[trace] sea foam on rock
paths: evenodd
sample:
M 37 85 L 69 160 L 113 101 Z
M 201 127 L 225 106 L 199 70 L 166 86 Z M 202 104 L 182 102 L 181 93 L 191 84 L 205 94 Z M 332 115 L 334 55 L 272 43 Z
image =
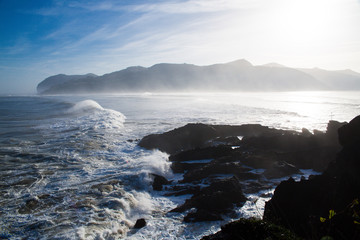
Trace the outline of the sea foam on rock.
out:
M 222 216 L 233 212 L 235 206 L 241 207 L 246 200 L 245 194 L 273 188 L 273 178 L 280 178 L 302 173 L 299 169 L 313 169 L 319 171 L 324 170 L 330 161 L 335 158 L 337 152 L 341 147 L 334 139 L 336 130 L 345 123 L 330 121 L 326 134 L 315 130 L 314 134 L 304 130 L 300 133 L 295 131 L 275 129 L 255 124 L 248 124 L 237 126 L 197 124 L 190 124 L 162 134 L 153 134 L 145 137 L 139 142 L 139 146 L 149 149 L 158 149 L 170 154 L 169 159 L 172 163 L 172 171 L 179 173 L 184 173 L 183 179 L 168 185 L 166 189 L 166 195 L 177 195 L 193 194 L 190 198 L 183 204 L 172 210 L 174 212 L 182 212 L 189 211 L 184 219 L 186 221 L 210 221 L 222 219 Z M 166 179 L 162 182 L 167 183 Z

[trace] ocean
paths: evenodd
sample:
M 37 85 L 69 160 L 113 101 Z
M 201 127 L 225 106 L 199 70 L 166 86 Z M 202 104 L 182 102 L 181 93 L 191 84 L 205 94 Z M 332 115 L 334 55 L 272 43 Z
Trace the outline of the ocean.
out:
M 152 191 L 150 173 L 155 173 L 174 181 L 181 179 L 181 174 L 172 173 L 167 154 L 156 150 L 150 151 L 137 146 L 138 141 L 148 134 L 164 132 L 191 123 L 222 124 L 238 125 L 248 123 L 260 124 L 276 128 L 300 131 L 304 128 L 325 131 L 329 120 L 349 121 L 360 113 L 360 92 L 278 92 L 272 93 L 156 93 L 101 95 L 21 96 L 0 96 L 0 238 L 18 239 L 197 239 L 219 230 L 221 225 L 231 220 L 199 223 L 183 223 L 184 214 L 167 212 L 184 202 L 187 196 L 175 197 L 166 197 L 163 192 Z M 261 217 L 265 201 L 270 198 L 259 198 L 256 194 L 251 196 L 243 208 L 239 209 L 237 217 Z M 148 225 L 138 230 L 131 229 L 138 218 L 145 218 Z

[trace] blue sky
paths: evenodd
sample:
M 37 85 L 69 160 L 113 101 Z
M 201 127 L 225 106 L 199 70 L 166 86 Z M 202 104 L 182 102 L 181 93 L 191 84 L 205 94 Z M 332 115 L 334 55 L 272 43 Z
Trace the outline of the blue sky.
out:
M 72 74 L 94 73 L 99 75 L 136 65 L 148 67 L 159 62 L 182 63 L 190 63 L 204 65 L 231 61 L 244 58 L 257 65 L 273 62 L 277 62 L 292 67 L 318 67 L 331 70 L 345 69 L 349 68 L 360 72 L 360 0 L 166 0 L 143 1 L 137 0 L 106 0 L 102 1 L 60 0 L 0 0 L 0 94 L 9 94 L 34 93 L 37 84 L 45 78 L 59 73 Z

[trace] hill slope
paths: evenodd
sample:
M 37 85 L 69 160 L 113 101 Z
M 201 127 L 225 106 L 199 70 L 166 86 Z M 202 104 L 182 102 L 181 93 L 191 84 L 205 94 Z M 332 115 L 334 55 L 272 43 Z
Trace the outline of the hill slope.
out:
M 224 64 L 217 64 L 206 66 L 198 66 L 190 64 L 169 64 L 167 63 L 157 64 L 148 68 L 138 66 L 128 68 L 101 76 L 97 76 L 93 74 L 79 75 L 68 75 L 60 74 L 44 79 L 37 87 L 38 94 L 90 93 L 136 92 L 153 91 L 159 92 L 166 91 L 287 91 L 310 90 L 349 90 L 360 89 L 360 74 L 349 74 L 348 71 L 334 71 L 332 72 L 323 70 L 319 71 L 311 69 L 298 69 L 290 68 L 277 64 L 271 64 L 259 66 L 254 66 L 246 60 L 239 60 Z

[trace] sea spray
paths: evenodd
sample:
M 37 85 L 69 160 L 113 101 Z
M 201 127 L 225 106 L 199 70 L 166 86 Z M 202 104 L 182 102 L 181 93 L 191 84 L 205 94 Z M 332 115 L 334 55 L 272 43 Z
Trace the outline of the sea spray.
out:
M 172 209 L 183 203 L 188 196 L 172 197 L 164 196 L 164 192 L 152 191 L 150 174 L 154 173 L 175 181 L 182 179 L 181 174 L 172 174 L 166 154 L 156 151 L 147 151 L 137 146 L 138 140 L 148 134 L 159 133 L 183 126 L 187 123 L 233 124 L 256 123 L 272 127 L 301 131 L 302 128 L 325 130 L 331 113 L 336 120 L 347 121 L 357 115 L 360 104 L 360 93 L 327 93 L 327 101 L 321 100 L 322 96 L 313 96 L 316 101 L 299 103 L 299 98 L 281 101 L 281 97 L 288 94 L 282 93 L 210 94 L 153 94 L 146 96 L 141 95 L 85 96 L 12 97 L 0 99 L 0 107 L 2 111 L 0 118 L 0 208 L 2 232 L 12 239 L 82 239 L 199 239 L 203 236 L 217 231 L 224 222 L 200 223 L 183 223 L 184 213 L 167 213 Z M 131 228 L 138 218 L 146 218 L 147 225 L 138 231 Z M 263 212 L 261 198 L 254 194 L 253 201 L 258 197 L 257 206 Z M 257 215 L 255 205 L 248 204 L 250 213 Z M 297 111 L 291 105 L 302 106 Z M 305 110 L 316 109 L 316 114 Z M 205 101 L 195 100 L 201 98 Z

